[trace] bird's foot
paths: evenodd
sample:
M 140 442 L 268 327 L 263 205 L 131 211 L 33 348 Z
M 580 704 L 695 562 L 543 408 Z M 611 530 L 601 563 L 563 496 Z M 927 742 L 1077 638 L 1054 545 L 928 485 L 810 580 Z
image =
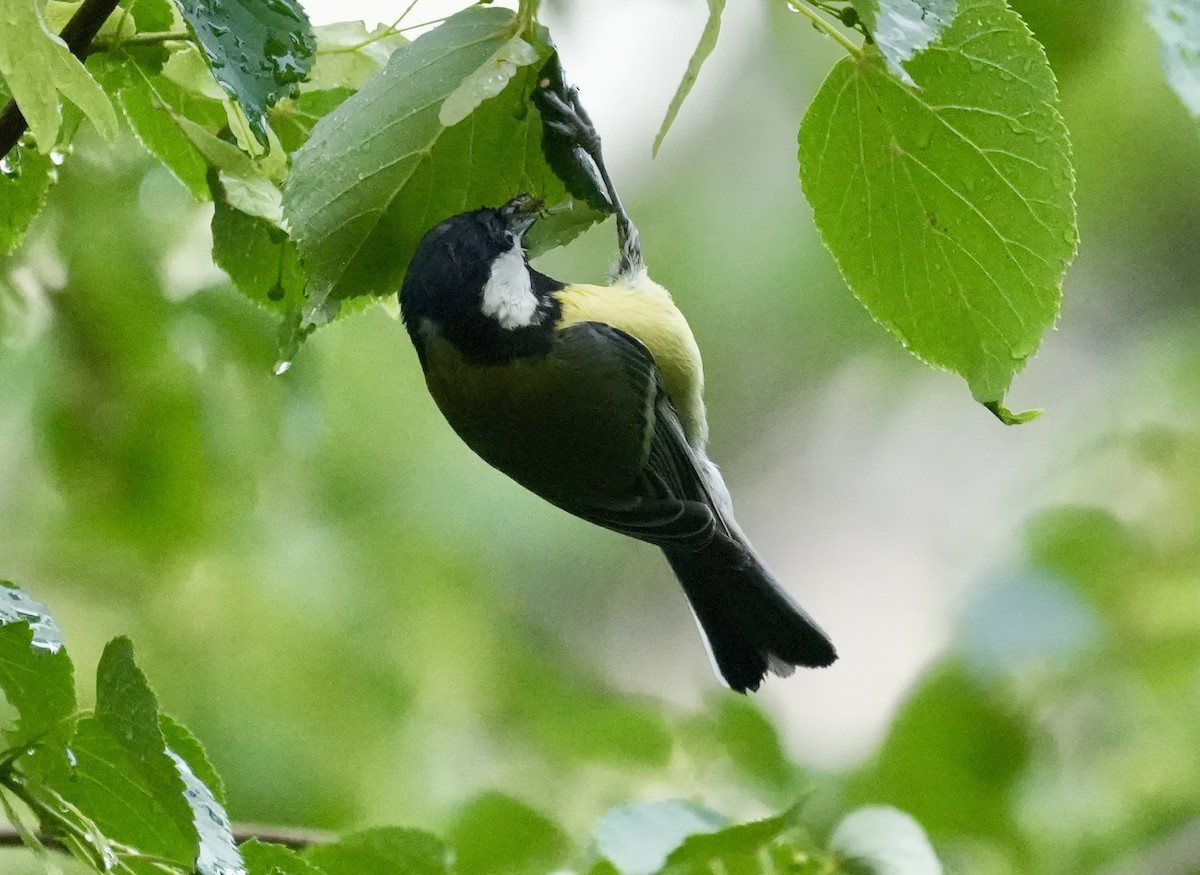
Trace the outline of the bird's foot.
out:
M 595 166 L 610 204 L 617 218 L 619 257 L 616 272 L 617 276 L 632 275 L 644 269 L 639 233 L 623 206 L 603 160 L 600 137 L 580 98 L 578 88 L 571 86 L 566 92 L 566 97 L 549 88 L 538 88 L 535 93 L 546 126 L 564 137 L 589 157 Z
M 578 89 L 572 86 L 567 92 L 567 99 L 547 88 L 538 89 L 537 93 L 545 124 L 580 148 L 596 162 L 598 168 L 602 166 L 601 139 L 592 121 L 580 101 Z

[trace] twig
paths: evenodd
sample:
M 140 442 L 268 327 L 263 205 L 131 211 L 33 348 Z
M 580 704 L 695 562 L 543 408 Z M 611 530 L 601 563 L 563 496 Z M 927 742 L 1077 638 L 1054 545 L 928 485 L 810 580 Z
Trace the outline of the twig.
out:
M 314 845 L 336 842 L 336 834 L 322 830 L 285 827 L 251 824 L 234 824 L 232 828 L 235 841 L 240 844 L 251 839 L 282 845 L 295 850 L 300 850 Z M 0 824 L 0 847 L 19 847 L 25 844 L 16 828 L 7 824 Z M 36 833 L 37 837 L 46 847 L 61 851 L 67 850 L 65 846 L 55 835 L 44 833 Z
M 805 0 L 785 0 L 792 10 L 801 14 L 810 19 L 813 25 L 840 44 L 853 56 L 861 55 L 861 49 L 850 40 L 828 21 L 820 16 Z
M 103 24 L 118 5 L 118 0 L 83 0 L 81 6 L 68 22 L 60 35 L 74 56 L 83 60 L 90 45 Z M 0 114 L 0 157 L 4 157 L 14 148 L 27 127 L 27 122 L 17 105 L 15 99 L 11 99 Z M 45 149 L 54 144 L 42 144 Z

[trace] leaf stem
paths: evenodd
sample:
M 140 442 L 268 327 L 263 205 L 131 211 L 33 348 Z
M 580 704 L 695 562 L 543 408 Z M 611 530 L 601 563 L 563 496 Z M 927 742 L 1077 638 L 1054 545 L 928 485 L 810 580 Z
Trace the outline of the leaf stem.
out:
M 518 8 L 516 18 L 518 25 L 518 34 L 523 33 L 530 28 L 536 19 L 540 0 L 519 0 Z
M 98 39 L 91 48 L 103 50 L 114 49 L 130 45 L 154 45 L 172 41 L 189 41 L 193 38 L 191 32 L 186 30 L 173 31 L 139 33 L 115 39 Z
M 412 0 L 399 15 L 385 28 L 352 45 L 335 48 L 324 52 L 317 51 L 321 54 L 333 54 L 353 52 L 400 32 L 399 26 L 420 0 Z
M 442 17 L 411 25 L 396 29 L 393 33 L 402 33 L 435 24 L 438 24 L 445 21 L 452 16 L 448 15 Z
M 861 49 L 855 44 L 830 22 L 818 14 L 816 10 L 803 0 L 786 0 L 787 4 L 793 11 L 798 12 L 809 18 L 813 25 L 840 44 L 847 52 L 856 57 L 861 54 Z

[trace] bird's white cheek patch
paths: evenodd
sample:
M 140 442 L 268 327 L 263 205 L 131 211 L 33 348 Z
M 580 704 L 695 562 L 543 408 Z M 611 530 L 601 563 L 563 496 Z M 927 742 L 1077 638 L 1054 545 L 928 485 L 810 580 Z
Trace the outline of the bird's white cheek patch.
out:
M 528 326 L 533 321 L 538 309 L 538 300 L 532 290 L 531 280 L 520 245 L 516 244 L 509 252 L 502 255 L 492 263 L 491 271 L 483 291 L 482 312 L 497 321 L 502 328 L 513 329 Z

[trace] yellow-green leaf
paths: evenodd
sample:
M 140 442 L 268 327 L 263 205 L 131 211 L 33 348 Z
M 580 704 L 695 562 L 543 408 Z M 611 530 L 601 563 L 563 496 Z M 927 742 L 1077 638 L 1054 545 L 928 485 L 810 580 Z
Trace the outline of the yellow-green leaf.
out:
M 0 70 L 12 95 L 27 121 L 41 152 L 47 153 L 56 145 L 62 120 L 61 98 L 69 100 L 87 116 L 106 140 L 116 138 L 117 118 L 111 102 L 101 87 L 60 38 L 47 29 L 35 0 L 0 0 Z
M 672 125 L 683 103 L 693 87 L 702 66 L 715 47 L 718 38 L 721 18 L 725 5 L 725 0 L 708 0 L 709 16 L 699 41 L 690 59 L 684 75 L 669 105 L 667 112 L 653 145 L 652 152 L 656 155 L 668 131 Z

